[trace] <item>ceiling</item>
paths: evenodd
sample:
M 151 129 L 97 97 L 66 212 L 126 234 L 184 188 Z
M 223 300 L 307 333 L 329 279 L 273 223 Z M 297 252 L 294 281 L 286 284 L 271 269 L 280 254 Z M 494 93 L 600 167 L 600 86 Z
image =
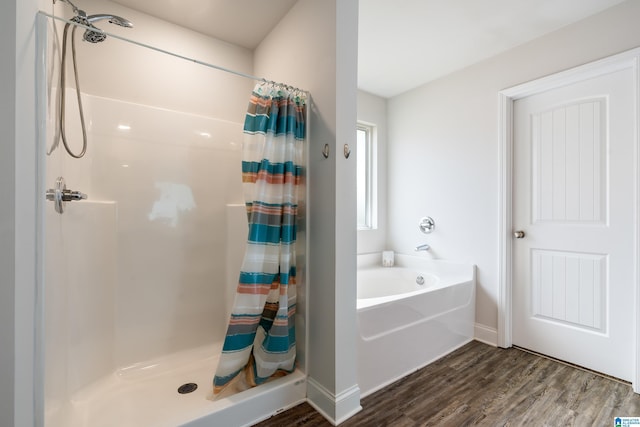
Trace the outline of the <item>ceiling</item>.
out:
M 505 51 L 622 2 L 625 0 L 387 0 L 360 0 L 358 83 L 360 89 L 385 97 L 391 97 Z
M 254 49 L 268 34 L 298 0 L 113 0 L 114 2 L 155 17 L 249 49 Z
M 620 3 L 625 0 L 360 0 L 358 78 L 360 88 L 383 97 L 391 97 L 500 53 Z M 298 0 L 112 0 L 117 3 L 173 23 L 253 50 Z

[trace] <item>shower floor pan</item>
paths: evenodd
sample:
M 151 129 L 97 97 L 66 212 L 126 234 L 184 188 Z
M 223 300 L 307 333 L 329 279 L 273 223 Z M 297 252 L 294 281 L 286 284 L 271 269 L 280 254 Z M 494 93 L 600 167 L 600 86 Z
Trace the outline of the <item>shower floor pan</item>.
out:
M 194 427 L 217 425 L 232 426 L 249 426 L 279 411 L 296 405 L 306 399 L 306 376 L 298 369 L 292 374 L 270 382 L 261 386 L 220 398 L 215 401 L 210 400 L 213 376 L 218 361 L 220 346 L 207 346 L 172 355 L 146 363 L 124 368 L 86 387 L 73 395 L 70 404 L 67 425 L 75 427 L 138 427 L 142 426 L 169 427 L 183 426 Z M 198 386 L 195 391 L 184 394 L 178 392 L 179 387 L 193 382 Z

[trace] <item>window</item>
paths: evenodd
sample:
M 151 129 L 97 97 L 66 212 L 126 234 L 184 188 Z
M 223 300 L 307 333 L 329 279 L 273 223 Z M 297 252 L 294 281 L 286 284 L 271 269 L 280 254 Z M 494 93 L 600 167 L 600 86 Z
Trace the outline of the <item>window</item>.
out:
M 375 220 L 376 218 L 374 204 L 375 188 L 374 182 L 375 176 L 374 159 L 375 137 L 375 127 L 371 125 L 362 123 L 358 123 L 357 130 L 357 221 L 358 230 L 376 229 Z

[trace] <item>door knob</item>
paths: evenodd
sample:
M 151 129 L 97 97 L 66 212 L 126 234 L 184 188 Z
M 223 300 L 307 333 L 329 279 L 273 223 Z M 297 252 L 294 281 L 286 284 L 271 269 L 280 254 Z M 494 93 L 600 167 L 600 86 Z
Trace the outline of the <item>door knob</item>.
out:
M 525 232 L 520 230 L 513 232 L 514 237 L 518 239 L 521 239 L 525 237 Z

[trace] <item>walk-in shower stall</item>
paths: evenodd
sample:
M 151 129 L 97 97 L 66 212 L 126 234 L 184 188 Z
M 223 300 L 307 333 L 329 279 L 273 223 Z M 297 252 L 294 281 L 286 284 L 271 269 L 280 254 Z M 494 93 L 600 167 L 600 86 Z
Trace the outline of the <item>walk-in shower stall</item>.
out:
M 60 69 L 65 21 L 41 14 L 38 18 L 40 115 L 39 184 L 42 195 L 40 241 L 43 252 L 43 269 L 38 289 L 44 376 L 44 426 L 111 426 L 246 425 L 305 398 L 305 359 L 299 356 L 295 373 L 251 389 L 211 400 L 211 387 L 233 303 L 247 237 L 247 219 L 242 190 L 241 150 L 245 110 L 255 81 L 149 47 L 117 35 L 95 44 L 79 41 L 86 29 L 78 27 L 76 52 L 80 91 L 74 77 L 70 49 L 66 53 L 66 86 L 61 94 Z M 305 229 L 298 228 L 297 338 L 299 350 L 305 346 Z M 60 141 L 61 129 L 71 152 L 80 153 L 86 138 L 86 151 L 83 156 L 71 156 Z M 133 29 L 119 29 L 118 34 L 135 31 L 139 27 L 133 18 Z M 82 104 L 84 127 L 79 116 L 78 97 Z M 304 217 L 304 194 L 302 190 L 300 217 Z M 61 98 L 66 116 L 61 126 Z M 99 26 L 107 30 L 107 19 Z

